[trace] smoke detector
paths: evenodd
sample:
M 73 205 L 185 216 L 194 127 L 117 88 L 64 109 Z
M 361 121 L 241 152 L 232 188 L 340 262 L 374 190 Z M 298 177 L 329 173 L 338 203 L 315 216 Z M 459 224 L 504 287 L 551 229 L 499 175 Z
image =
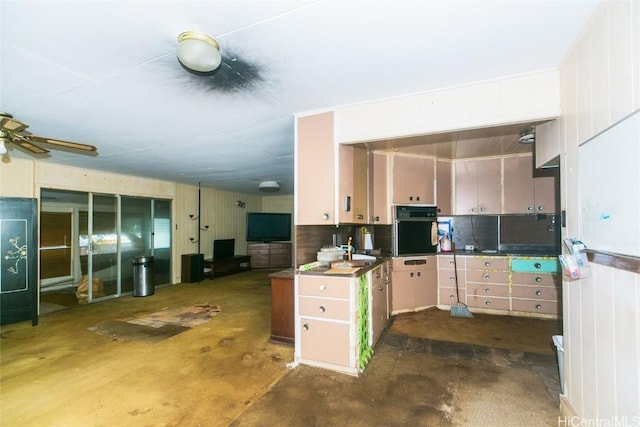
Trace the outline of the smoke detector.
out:
M 263 181 L 259 183 L 258 187 L 260 191 L 265 192 L 278 192 L 280 189 L 280 184 L 276 181 Z

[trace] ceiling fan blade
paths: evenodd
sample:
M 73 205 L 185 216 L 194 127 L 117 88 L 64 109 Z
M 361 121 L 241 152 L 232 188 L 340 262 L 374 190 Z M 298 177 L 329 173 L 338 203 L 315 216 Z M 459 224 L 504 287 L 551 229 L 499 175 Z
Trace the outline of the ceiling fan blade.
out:
M 31 135 L 27 138 L 35 142 L 45 143 L 55 145 L 61 146 L 69 148 L 82 150 L 87 151 L 96 151 L 97 149 L 95 146 L 91 145 L 72 142 L 54 139 L 36 136 Z
M 26 129 L 29 126 L 25 124 L 6 115 L 0 114 L 0 128 L 5 130 L 9 132 L 20 132 Z
M 17 134 L 13 134 L 12 142 L 21 147 L 33 153 L 38 154 L 45 154 L 50 151 L 35 145 L 28 139 L 22 136 Z

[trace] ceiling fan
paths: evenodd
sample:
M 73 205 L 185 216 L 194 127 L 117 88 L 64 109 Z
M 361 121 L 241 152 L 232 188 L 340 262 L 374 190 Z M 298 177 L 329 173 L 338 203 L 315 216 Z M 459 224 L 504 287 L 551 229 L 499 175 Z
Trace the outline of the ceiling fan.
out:
M 50 151 L 35 144 L 36 143 L 42 143 L 54 145 L 67 148 L 93 152 L 97 150 L 95 146 L 44 137 L 37 136 L 25 131 L 29 126 L 13 118 L 11 114 L 0 112 L 0 155 L 6 153 L 6 143 L 13 143 L 22 148 L 36 154 L 44 154 Z

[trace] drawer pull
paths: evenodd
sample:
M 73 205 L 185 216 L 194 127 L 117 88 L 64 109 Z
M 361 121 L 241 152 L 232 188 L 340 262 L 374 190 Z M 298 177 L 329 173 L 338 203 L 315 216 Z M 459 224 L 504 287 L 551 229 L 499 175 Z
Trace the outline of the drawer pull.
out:
M 490 262 L 488 261 L 487 261 L 483 264 L 487 267 L 491 266 L 490 265 Z
M 454 281 L 455 279 L 455 277 L 454 276 L 450 276 L 449 279 L 449 280 Z
M 329 220 L 330 216 L 329 213 L 324 213 L 323 215 L 323 219 L 325 220 Z
M 485 293 L 489 293 L 492 291 L 488 288 L 485 288 Z
M 326 290 L 326 286 L 324 285 L 320 285 L 319 288 L 320 291 L 324 291 Z
M 537 261 L 534 265 L 534 266 L 536 269 L 540 269 L 542 267 L 541 263 L 537 263 Z
M 491 301 L 487 301 L 486 300 L 485 305 L 490 306 L 491 305 Z
M 483 279 L 488 279 L 491 277 L 487 274 L 486 273 L 483 277 L 485 278 Z
M 421 276 L 421 272 L 417 272 L 417 276 L 420 277 Z
M 449 298 L 452 300 L 455 300 L 456 298 L 456 296 L 452 294 L 451 294 Z
M 322 313 L 326 312 L 326 308 L 323 306 L 319 306 L 319 311 Z
M 379 291 L 383 291 L 384 289 L 383 285 L 380 285 L 378 288 Z
M 412 271 L 410 274 L 410 277 L 414 277 L 414 273 Z
M 543 307 L 539 304 L 538 304 L 534 307 L 539 310 Z
M 538 289 L 535 293 L 535 295 L 540 296 L 542 295 L 542 292 L 539 290 Z
M 378 280 L 381 276 L 380 270 L 376 270 L 376 277 Z
M 539 276 L 538 275 L 535 279 L 536 282 L 541 282 L 542 280 L 543 279 Z
M 309 330 L 309 326 L 308 324 L 304 324 L 303 327 L 304 330 Z
M 454 263 L 453 259 L 452 261 L 451 259 L 449 262 L 450 265 L 453 265 Z

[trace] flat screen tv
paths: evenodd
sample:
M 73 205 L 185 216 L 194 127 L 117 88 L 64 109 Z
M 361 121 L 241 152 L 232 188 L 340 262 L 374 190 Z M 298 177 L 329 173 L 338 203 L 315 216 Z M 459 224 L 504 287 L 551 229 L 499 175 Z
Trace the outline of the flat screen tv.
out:
M 220 239 L 214 240 L 213 247 L 213 260 L 220 260 L 233 257 L 235 253 L 235 239 Z
M 291 214 L 287 213 L 266 213 L 248 212 L 246 220 L 246 240 L 250 242 L 262 242 L 287 241 L 291 241 Z

